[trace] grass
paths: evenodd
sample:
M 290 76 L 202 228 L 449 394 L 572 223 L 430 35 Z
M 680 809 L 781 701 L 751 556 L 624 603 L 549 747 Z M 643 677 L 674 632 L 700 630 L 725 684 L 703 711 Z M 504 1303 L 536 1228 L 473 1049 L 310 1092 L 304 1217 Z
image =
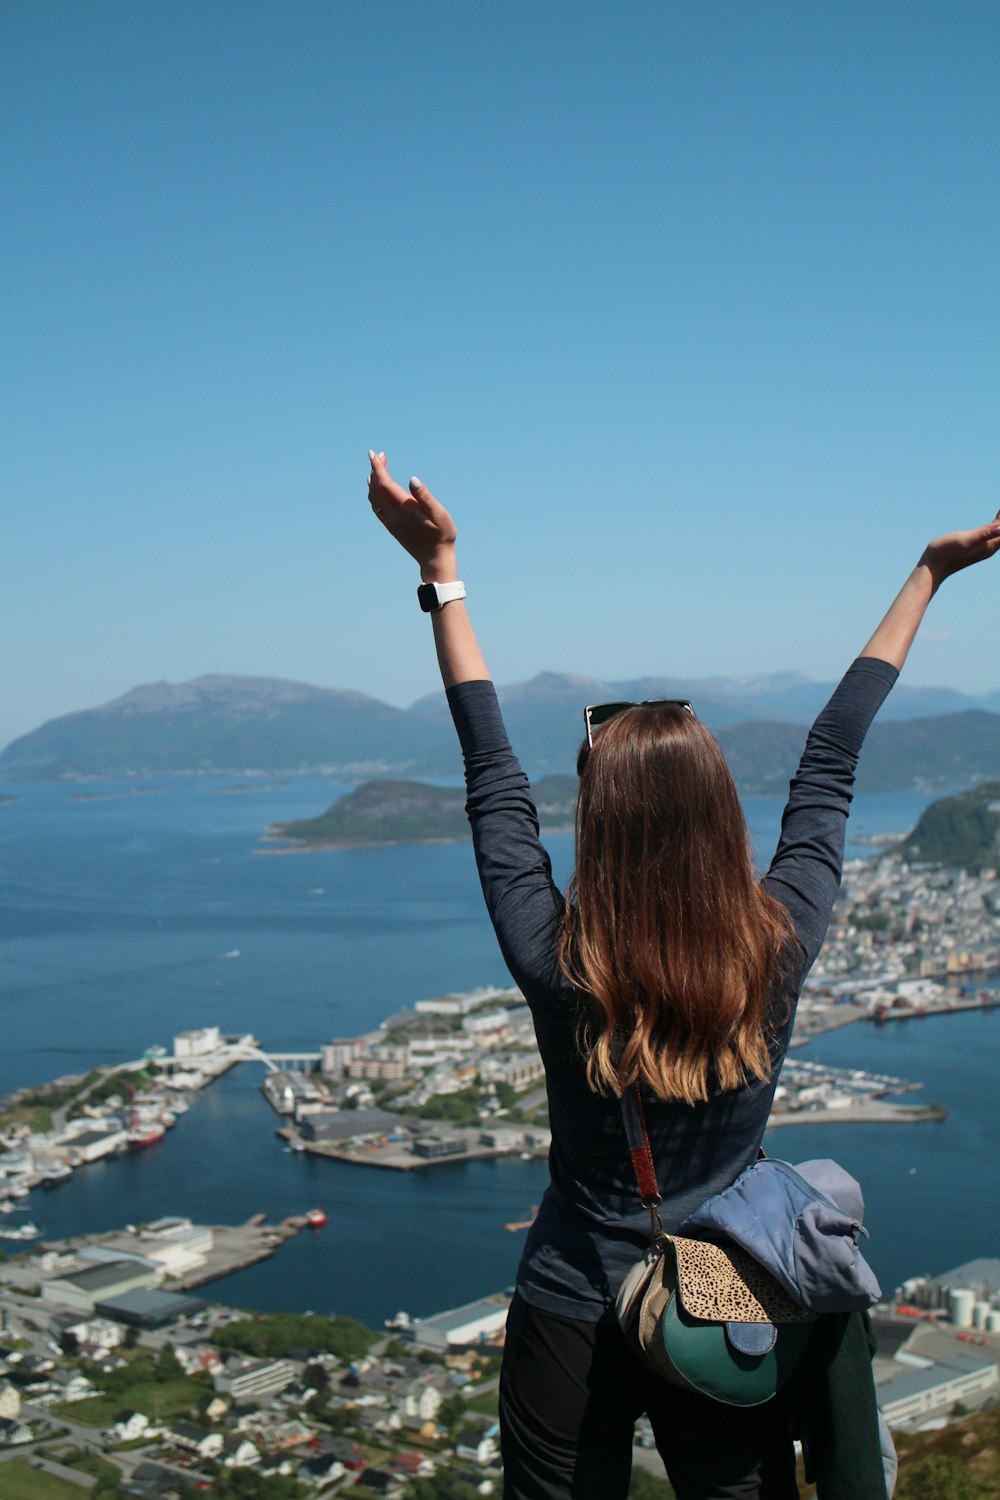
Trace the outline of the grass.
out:
M 945 1485 L 951 1483 L 951 1493 L 968 1494 L 976 1500 L 997 1500 L 1000 1495 L 1000 1408 L 993 1409 L 956 1421 L 939 1431 L 904 1436 L 895 1433 L 900 1459 L 900 1472 L 896 1500 L 909 1500 L 912 1495 L 921 1500 L 929 1493 L 927 1467 L 937 1465 L 939 1492 L 943 1497 Z
M 110 1426 L 118 1412 L 127 1408 L 142 1412 L 153 1420 L 170 1420 L 189 1411 L 197 1400 L 206 1393 L 204 1384 L 184 1377 L 160 1383 L 154 1380 L 140 1381 L 127 1388 L 101 1394 L 87 1400 L 70 1403 L 60 1403 L 51 1409 L 56 1415 L 88 1427 L 101 1428 Z
M 499 1392 L 497 1386 L 466 1399 L 466 1405 L 468 1410 L 475 1413 L 492 1417 L 498 1417 Z
M 40 1105 L 13 1106 L 0 1112 L 0 1128 L 6 1131 L 20 1125 L 26 1126 L 31 1133 L 43 1134 L 52 1130 L 53 1126 L 52 1114 L 50 1110 Z
M 87 1492 L 82 1487 L 32 1467 L 27 1460 L 18 1458 L 0 1464 L 0 1494 L 3 1500 L 83 1500 Z
M 121 1480 L 121 1472 L 116 1465 L 96 1455 L 88 1455 L 72 1460 L 68 1466 L 77 1469 L 99 1481 L 103 1481 L 107 1484 L 115 1485 Z

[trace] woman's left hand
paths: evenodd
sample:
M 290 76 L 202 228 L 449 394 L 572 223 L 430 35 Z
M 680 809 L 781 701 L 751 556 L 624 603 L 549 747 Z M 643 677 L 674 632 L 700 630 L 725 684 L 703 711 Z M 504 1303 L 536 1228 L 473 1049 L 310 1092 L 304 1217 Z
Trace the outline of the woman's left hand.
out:
M 881 659 L 901 669 L 932 597 L 943 581 L 962 569 L 995 556 L 1000 550 L 1000 512 L 996 520 L 972 530 L 952 532 L 939 537 L 929 544 L 872 637 L 861 652 L 861 656 Z
M 930 570 L 936 589 L 944 579 L 968 566 L 988 559 L 1000 551 L 1000 511 L 992 523 L 972 530 L 955 532 L 939 537 L 929 544 L 920 560 Z
M 408 491 L 392 479 L 388 471 L 385 454 L 369 451 L 371 473 L 368 483 L 368 499 L 376 516 L 395 539 L 418 562 L 423 582 L 448 582 L 458 578 L 455 550 L 457 529 L 450 514 L 418 479 L 411 478 Z

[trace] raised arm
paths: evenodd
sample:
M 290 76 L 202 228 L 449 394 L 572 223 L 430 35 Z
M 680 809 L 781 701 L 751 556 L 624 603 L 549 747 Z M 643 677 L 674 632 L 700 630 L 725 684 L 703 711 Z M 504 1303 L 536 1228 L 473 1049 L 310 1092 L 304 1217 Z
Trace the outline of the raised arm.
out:
M 790 913 L 803 953 L 803 974 L 813 962 L 823 942 L 840 881 L 845 832 L 858 756 L 871 722 L 903 664 L 931 598 L 945 578 L 1000 551 L 1000 518 L 975 530 L 950 533 L 930 543 L 881 622 L 810 731 L 783 816 L 780 841 L 765 882 Z
M 537 816 L 528 780 L 511 749 L 492 684 L 463 600 L 452 600 L 431 612 L 439 666 L 464 755 L 468 796 L 466 804 L 484 898 L 508 967 L 533 1008 L 550 1003 L 552 990 L 559 982 L 553 935 L 561 918 L 564 899 L 552 881 L 549 857 L 539 839 Z M 423 583 L 451 583 L 459 578 L 455 552 L 456 528 L 452 517 L 419 480 L 411 478 L 408 491 L 389 477 L 384 453 L 370 452 L 369 500 L 376 517 L 418 564 Z
M 410 480 L 408 491 L 390 477 L 384 453 L 369 451 L 371 470 L 367 494 L 375 516 L 418 564 L 423 583 L 450 583 L 459 579 L 456 556 L 457 527 L 449 514 L 417 477 Z M 455 599 L 431 611 L 436 651 L 445 689 L 467 681 L 490 680 L 490 674 L 477 641 L 464 600 Z
M 1000 548 L 1000 511 L 997 520 L 973 530 L 958 531 L 938 537 L 928 545 L 880 624 L 860 654 L 889 662 L 898 669 L 902 668 L 930 600 L 946 578 L 972 564 L 992 557 Z

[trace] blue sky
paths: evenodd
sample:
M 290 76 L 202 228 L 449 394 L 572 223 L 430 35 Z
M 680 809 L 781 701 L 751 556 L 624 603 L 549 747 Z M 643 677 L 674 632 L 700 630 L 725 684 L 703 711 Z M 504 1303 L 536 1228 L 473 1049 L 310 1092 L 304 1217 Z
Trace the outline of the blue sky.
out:
M 860 646 L 928 537 L 996 512 L 1000 335 L 997 288 L 1000 10 L 973 0 L 942 6 L 786 0 L 608 3 L 443 0 L 14 0 L 0 9 L 3 386 L 0 743 L 54 715 L 108 700 L 140 682 L 226 672 L 292 677 L 407 703 L 436 685 L 428 622 L 417 614 L 414 569 L 374 522 L 365 500 L 366 448 L 384 447 L 399 478 L 417 472 L 457 514 L 462 571 L 490 664 L 501 682 L 555 669 L 599 676 L 753 674 L 789 669 L 832 678 Z M 960 578 L 936 601 L 908 678 L 973 690 L 999 687 L 1000 564 Z

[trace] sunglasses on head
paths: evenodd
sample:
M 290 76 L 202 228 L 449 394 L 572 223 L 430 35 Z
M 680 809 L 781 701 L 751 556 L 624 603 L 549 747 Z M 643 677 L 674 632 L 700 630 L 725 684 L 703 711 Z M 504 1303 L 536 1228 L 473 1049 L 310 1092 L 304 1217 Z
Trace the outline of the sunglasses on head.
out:
M 584 710 L 585 727 L 588 747 L 593 748 L 593 732 L 615 716 L 634 707 L 674 705 L 695 717 L 692 705 L 688 700 L 657 698 L 638 702 L 613 702 L 586 706 Z

